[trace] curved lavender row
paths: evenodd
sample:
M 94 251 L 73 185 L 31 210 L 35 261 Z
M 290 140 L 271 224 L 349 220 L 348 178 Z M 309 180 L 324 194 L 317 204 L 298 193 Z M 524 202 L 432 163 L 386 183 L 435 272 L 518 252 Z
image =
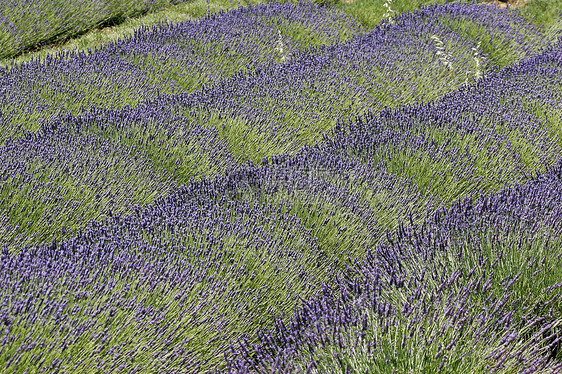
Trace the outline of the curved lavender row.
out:
M 386 243 L 375 246 L 364 261 L 348 269 L 335 285 L 324 287 L 321 295 L 303 302 L 292 318 L 276 320 L 274 329 L 257 332 L 258 340 L 245 339 L 233 343 L 229 357 L 228 373 L 297 373 L 405 372 L 536 373 L 558 373 L 562 367 L 562 276 L 559 270 L 562 263 L 562 161 L 554 170 L 525 185 L 514 186 L 472 202 L 468 199 L 438 212 L 421 226 L 403 227 L 388 237 Z
M 126 107 L 118 111 L 101 109 L 96 108 L 79 117 L 72 116 L 60 117 L 46 124 L 41 128 L 52 129 L 63 129 L 79 135 L 94 134 L 105 138 L 109 138 L 121 144 L 127 145 L 148 156 L 159 170 L 169 172 L 179 184 L 186 183 L 192 180 L 223 173 L 239 166 L 236 159 L 230 151 L 228 142 L 220 137 L 220 133 L 215 128 L 202 126 L 194 122 L 186 122 L 182 116 L 169 115 L 164 118 L 162 112 L 156 107 L 141 105 L 137 107 Z
M 15 372 L 17 367 L 62 369 L 78 371 L 93 369 L 115 372 L 155 372 L 199 372 L 217 365 L 226 349 L 228 341 L 243 332 L 249 333 L 259 326 L 267 325 L 273 316 L 288 313 L 299 298 L 315 291 L 315 285 L 333 278 L 334 266 L 354 245 L 342 242 L 331 253 L 322 250 L 329 247 L 321 239 L 332 237 L 342 220 L 353 221 L 343 215 L 341 207 L 331 205 L 329 200 L 347 193 L 324 183 L 298 178 L 302 186 L 316 190 L 317 202 L 331 219 L 319 223 L 307 210 L 312 208 L 314 201 L 308 199 L 308 208 L 296 197 L 290 201 L 269 203 L 253 198 L 252 188 L 275 180 L 267 171 L 249 170 L 236 175 L 193 183 L 150 207 L 90 225 L 71 239 L 55 244 L 23 249 L 15 256 L 5 249 L 1 257 L 2 267 L 0 295 L 2 300 L 2 356 L 7 372 Z M 359 212 L 352 199 L 345 208 L 352 212 Z M 365 247 L 368 243 L 353 235 L 356 244 Z M 290 177 L 279 181 L 292 182 Z M 342 240 L 347 233 L 337 236 Z
M 66 113 L 80 114 L 92 107 L 121 107 L 127 104 L 132 105 L 164 93 L 190 92 L 223 80 L 237 71 L 253 71 L 257 66 L 275 64 L 300 49 L 316 45 L 337 43 L 346 40 L 362 31 L 355 21 L 341 12 L 307 2 L 294 4 L 271 3 L 227 11 L 198 20 L 137 30 L 132 37 L 117 41 L 88 52 L 67 52 L 58 56 L 48 58 L 43 62 L 32 62 L 12 67 L 8 72 L 0 73 L 0 110 L 2 119 L 0 141 L 9 136 L 18 136 L 22 129 L 33 130 L 37 128 L 39 120 Z

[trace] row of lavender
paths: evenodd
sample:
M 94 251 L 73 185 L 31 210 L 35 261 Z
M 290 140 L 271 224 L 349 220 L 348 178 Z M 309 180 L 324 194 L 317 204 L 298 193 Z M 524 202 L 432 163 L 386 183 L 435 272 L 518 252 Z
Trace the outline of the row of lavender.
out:
M 144 0 L 140 1 L 124 0 L 105 0 L 101 1 L 67 0 L 63 1 L 59 0 L 1 0 L 0 5 L 0 58 L 12 57 L 42 43 L 55 40 L 66 39 L 89 30 L 112 20 L 117 21 L 126 17 L 144 13 L 161 8 L 172 3 L 177 3 L 177 0 Z
M 0 215 L 4 224 L 4 243 L 13 247 L 64 237 L 89 220 L 129 211 L 134 203 L 150 204 L 156 196 L 167 195 L 174 187 L 206 175 L 217 175 L 237 167 L 246 159 L 260 162 L 263 157 L 294 152 L 308 142 L 318 141 L 339 121 L 347 121 L 368 109 L 374 112 L 384 107 L 431 99 L 464 83 L 466 76 L 444 64 L 430 36 L 438 34 L 445 40 L 457 41 L 462 51 L 471 51 L 464 62 L 456 61 L 454 65 L 474 68 L 473 43 L 446 29 L 444 23 L 455 20 L 487 28 L 495 36 L 487 45 L 491 54 L 502 38 L 497 35 L 502 29 L 527 30 L 533 42 L 514 36 L 509 40 L 513 48 L 506 56 L 514 58 L 544 47 L 542 37 L 512 14 L 468 5 L 451 4 L 446 6 L 428 8 L 400 17 L 393 25 L 385 24 L 370 33 L 344 44 L 299 54 L 283 64 L 264 65 L 253 73 L 239 73 L 227 80 L 190 94 L 162 95 L 133 107 L 118 109 L 94 108 L 79 116 L 61 116 L 55 121 L 45 118 L 42 131 L 5 142 Z M 489 105 L 494 100 L 483 95 L 464 109 L 471 111 L 471 105 L 485 108 L 476 114 L 447 111 L 446 106 L 458 107 L 458 102 L 432 109 L 431 121 L 442 121 L 438 127 L 427 132 L 422 125 L 407 133 L 393 127 L 395 120 L 389 117 L 380 127 L 389 130 L 372 145 L 374 151 L 367 162 L 381 161 L 381 167 L 402 179 L 404 170 L 422 196 L 434 194 L 444 201 L 451 201 L 475 186 L 489 190 L 523 178 L 525 170 L 551 163 L 558 146 L 552 138 L 536 141 L 541 134 L 535 131 L 537 126 L 548 127 L 552 121 L 543 121 L 541 111 L 543 100 L 513 89 L 519 86 L 497 78 L 502 82 L 488 81 L 486 90 L 496 90 L 500 83 L 506 86 L 503 106 Z M 213 17 L 196 24 L 199 30 L 231 18 L 247 20 L 257 14 L 293 20 L 301 7 L 329 19 L 330 13 L 309 4 L 289 5 L 270 4 Z M 559 92 L 545 84 L 559 75 L 546 73 L 520 78 L 531 83 L 524 90 L 535 90 L 552 101 L 557 101 Z M 449 124 L 467 120 L 480 131 L 459 137 Z M 11 118 L 8 112 L 5 125 L 13 137 L 21 129 L 22 118 Z M 24 68 L 3 77 L 23 87 Z M 166 29 L 160 29 L 149 36 L 146 44 L 156 48 L 151 38 L 166 40 Z M 359 194 L 376 207 L 380 200 L 377 194 L 360 190 Z M 167 32 L 180 42 L 181 30 L 196 26 L 179 25 Z M 124 41 L 112 48 L 134 51 L 133 43 Z M 113 178 L 108 179 L 98 170 L 114 165 Z M 67 63 L 54 61 L 44 66 L 49 71 Z M 379 219 L 392 226 L 395 221 L 394 213 Z M 441 180 L 429 189 L 428 182 L 436 172 Z M 529 124 L 522 135 L 514 126 L 519 122 Z M 71 146 L 65 142 L 56 145 L 56 139 L 75 138 Z M 489 165 L 496 166 L 488 181 L 481 183 L 487 176 Z M 474 175 L 464 175 L 464 170 L 473 163 Z M 489 157 L 478 156 L 482 146 L 489 150 Z M 496 153 L 510 141 L 509 153 Z M 22 105 L 34 116 L 42 113 L 26 107 L 27 100 Z M 488 132 L 494 133 L 493 146 L 489 145 Z M 396 89 L 412 86 L 417 93 Z M 249 54 L 254 42 L 241 49 Z M 495 128 L 497 120 L 501 118 L 504 128 Z M 90 61 L 85 56 L 69 62 Z M 137 165 L 144 165 L 145 172 L 139 174 Z M 59 214 L 48 216 L 48 210 L 56 210 Z M 94 53 L 92 61 L 104 61 Z M 115 151 L 100 150 L 101 144 Z M 135 40 L 140 41 L 145 33 L 139 33 Z M 529 99 L 513 100 L 523 94 Z M 419 169 L 422 159 L 427 170 Z M 239 44 L 248 35 L 241 33 Z M 505 166 L 505 174 L 495 172 Z M 399 194 L 389 204 L 397 204 Z M 43 148 L 44 141 L 53 146 Z M 415 86 L 424 80 L 425 86 Z
M 385 111 L 338 127 L 333 135 L 316 146 L 308 146 L 294 155 L 274 157 L 259 167 L 248 166 L 214 178 L 190 183 L 150 206 L 94 222 L 67 240 L 20 249 L 16 255 L 5 248 L 1 256 L 1 364 L 16 374 L 25 370 L 127 372 L 203 372 L 223 367 L 225 354 L 233 370 L 242 370 L 255 359 L 275 369 L 288 370 L 297 365 L 321 372 L 339 362 L 328 361 L 336 351 L 357 363 L 341 361 L 342 372 L 353 367 L 365 369 L 374 353 L 384 361 L 398 358 L 395 368 L 427 364 L 430 369 L 463 367 L 460 358 L 469 357 L 475 365 L 486 364 L 459 342 L 461 338 L 475 343 L 476 351 L 501 357 L 503 343 L 514 356 L 509 365 L 558 365 L 546 360 L 557 352 L 560 300 L 541 299 L 543 291 L 554 291 L 559 283 L 559 182 L 552 175 L 532 188 L 516 210 L 516 192 L 504 192 L 478 203 L 473 215 L 461 222 L 464 213 L 435 219 L 437 228 L 385 237 L 384 231 L 409 216 L 414 223 L 422 221 L 442 204 L 526 180 L 525 176 L 560 157 L 558 121 L 549 121 L 549 116 L 561 113 L 548 105 L 560 102 L 562 51 L 560 44 L 534 58 L 482 79 L 478 84 L 445 97 L 436 103 Z M 287 318 L 303 299 L 313 298 L 334 282 L 352 289 L 346 294 L 338 291 L 324 300 L 331 302 L 313 315 L 308 308 L 285 331 L 275 317 Z M 418 176 L 441 178 L 450 188 L 423 186 Z M 426 338 L 434 361 L 408 352 L 425 352 L 416 344 Z M 61 124 L 42 131 L 51 137 L 69 130 Z M 387 285 L 376 290 L 357 288 L 377 284 L 369 270 Z M 517 230 L 535 224 L 536 236 L 522 236 Z M 366 264 L 351 272 L 347 269 L 370 251 Z M 511 243 L 521 240 L 526 252 L 511 251 Z M 311 343 L 300 350 L 290 346 L 292 333 L 296 343 Z M 374 294 L 386 309 L 371 309 Z M 539 232 L 549 234 L 551 246 L 544 246 Z M 241 333 L 249 337 L 249 343 L 238 344 Z M 340 277 L 355 274 L 349 286 Z M 354 315 L 362 318 L 360 327 L 353 327 Z M 447 335 L 439 335 L 442 327 L 451 322 Z M 254 334 L 278 326 L 278 332 Z M 535 342 L 535 334 L 544 334 L 544 342 Z M 445 346 L 446 360 L 436 354 Z M 279 353 L 281 362 L 267 361 Z M 253 349 L 257 336 L 264 344 Z M 524 318 L 539 318 L 534 326 Z M 364 325 L 364 341 L 357 337 Z M 471 251 L 480 242 L 481 252 Z M 226 353 L 232 344 L 235 356 Z M 520 135 L 518 144 L 509 136 Z M 461 319 L 471 305 L 471 314 Z M 469 226 L 481 222 L 473 232 Z M 493 302 L 493 310 L 483 310 Z
M 552 165 L 562 152 L 544 149 L 544 139 L 553 137 L 560 146 L 560 69 L 562 65 L 562 44 L 551 51 L 482 80 L 476 89 L 464 90 L 439 100 L 433 107 L 412 107 L 380 114 L 389 121 L 380 126 L 375 117 L 347 126 L 324 146 L 340 149 L 344 143 L 348 153 L 367 163 L 377 164 L 383 143 L 372 133 L 386 133 L 393 143 L 393 151 L 384 150 L 389 161 L 401 153 L 416 154 L 420 148 L 428 147 L 433 160 L 450 161 L 450 166 L 431 176 L 434 191 L 444 186 L 451 192 L 459 192 L 454 182 L 465 182 L 468 198 L 421 221 L 419 206 L 401 216 L 410 226 L 401 225 L 369 249 L 366 260 L 349 266 L 334 284 L 325 284 L 320 295 L 304 301 L 292 318 L 276 319 L 273 329 L 261 329 L 246 338 L 233 341 L 227 357 L 227 371 L 233 373 L 332 373 L 459 372 L 482 373 L 496 372 L 557 373 L 562 370 L 562 212 L 562 162 L 524 183 L 522 158 L 497 158 L 499 151 L 508 153 L 512 143 L 499 133 L 492 134 L 490 125 L 514 131 L 552 155 L 545 165 Z M 465 162 L 458 160 L 469 155 L 451 154 L 425 136 L 441 128 L 448 128 L 442 142 L 479 134 L 481 146 L 476 148 L 486 161 L 484 176 L 471 181 L 479 161 Z M 532 110 L 540 115 L 542 123 L 518 117 L 523 111 L 515 109 L 511 115 L 494 108 L 518 100 L 528 109 L 529 99 L 534 97 L 542 102 Z M 407 133 L 419 127 L 431 130 L 416 139 L 410 137 L 410 147 L 404 147 L 400 134 L 383 131 L 395 125 Z M 520 180 L 520 184 L 480 197 L 487 184 L 501 185 Z M 533 77 L 542 82 L 554 96 L 527 84 Z M 473 120 L 481 112 L 492 121 L 484 125 Z M 400 172 L 410 175 L 415 168 L 405 163 Z M 410 196 L 402 194 L 403 202 L 410 201 Z M 511 92 L 504 98 L 497 92 Z
M 272 3 L 227 11 L 205 17 L 199 20 L 139 29 L 132 36 L 86 52 L 67 52 L 48 57 L 44 62 L 37 61 L 14 66 L 0 75 L 0 144 L 8 137 L 19 136 L 25 130 L 37 130 L 40 122 L 58 114 L 80 114 L 93 107 L 121 107 L 126 104 L 135 105 L 140 101 L 165 93 L 191 92 L 226 79 L 234 73 L 252 71 L 260 66 L 275 64 L 305 48 L 344 41 L 361 32 L 361 28 L 353 19 L 341 12 L 309 3 L 287 4 Z
M 405 225 L 370 250 L 364 261 L 352 266 L 334 284 L 324 285 L 320 295 L 303 302 L 291 318 L 276 320 L 273 328 L 259 330 L 256 336 L 232 342 L 226 372 L 233 373 L 479 373 L 560 373 L 562 369 L 562 172 L 562 162 L 554 168 L 524 185 L 517 185 L 472 201 L 467 199 L 437 213 L 420 225 Z

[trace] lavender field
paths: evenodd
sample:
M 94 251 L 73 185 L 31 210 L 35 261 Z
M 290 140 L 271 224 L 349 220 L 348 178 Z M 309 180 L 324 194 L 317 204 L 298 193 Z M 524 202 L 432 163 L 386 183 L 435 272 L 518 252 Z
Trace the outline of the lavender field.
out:
M 538 28 L 515 11 L 473 3 L 430 4 L 400 14 L 388 0 L 384 17 L 373 29 L 331 4 L 269 2 L 206 15 L 197 20 L 137 29 L 133 35 L 86 51 L 73 51 L 0 69 L 0 373 L 562 373 L 562 42 L 560 28 Z M 0 37 L 1 42 L 17 50 L 21 44 Z

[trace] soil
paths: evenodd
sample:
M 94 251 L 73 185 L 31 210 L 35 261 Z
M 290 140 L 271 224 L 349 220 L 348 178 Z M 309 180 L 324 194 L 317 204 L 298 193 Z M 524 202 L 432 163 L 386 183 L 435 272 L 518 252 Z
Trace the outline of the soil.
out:
M 494 0 L 487 2 L 481 4 L 487 5 L 491 5 L 496 6 L 500 8 L 506 8 L 509 4 L 510 8 L 515 8 L 520 7 L 524 5 L 530 1 L 531 0 L 511 0 L 505 1 Z
M 515 8 L 520 7 L 532 0 L 512 0 L 504 1 L 496 0 L 492 0 L 481 4 L 488 5 L 492 5 L 497 6 L 501 8 L 506 8 L 509 3 L 510 8 Z M 354 3 L 357 0 L 341 0 L 343 3 L 350 4 Z

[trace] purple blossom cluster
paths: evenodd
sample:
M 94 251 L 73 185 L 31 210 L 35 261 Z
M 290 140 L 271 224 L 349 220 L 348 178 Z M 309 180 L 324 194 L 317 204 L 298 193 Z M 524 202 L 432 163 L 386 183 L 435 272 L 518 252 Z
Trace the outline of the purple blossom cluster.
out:
M 47 120 L 56 115 L 71 113 L 76 115 L 94 107 L 110 108 L 136 104 L 164 93 L 168 94 L 198 90 L 226 79 L 236 72 L 250 72 L 260 66 L 275 64 L 281 60 L 280 43 L 286 58 L 302 49 L 322 44 L 333 44 L 346 40 L 363 31 L 355 21 L 342 12 L 308 3 L 282 4 L 274 2 L 213 14 L 199 20 L 141 28 L 132 36 L 86 52 L 64 52 L 55 56 L 49 56 L 43 61 L 34 61 L 11 67 L 7 72 L 0 72 L 0 142 L 8 136 L 20 136 L 23 130 L 37 130 L 40 120 Z

